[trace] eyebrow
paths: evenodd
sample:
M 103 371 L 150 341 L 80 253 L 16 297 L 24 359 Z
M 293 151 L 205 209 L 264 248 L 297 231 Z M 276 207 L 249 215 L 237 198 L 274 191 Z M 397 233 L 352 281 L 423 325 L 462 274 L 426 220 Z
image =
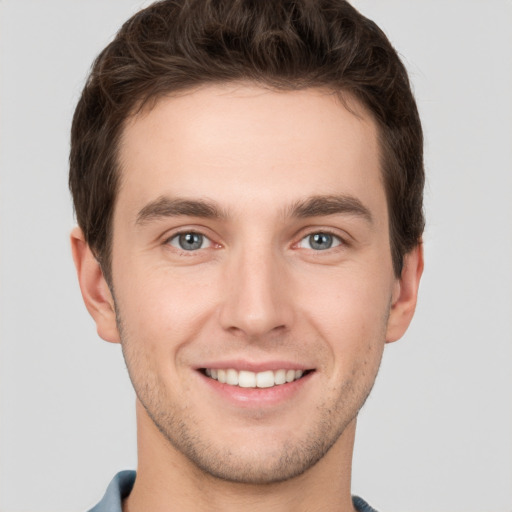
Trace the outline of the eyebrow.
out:
M 305 218 L 343 214 L 351 215 L 363 218 L 369 223 L 373 223 L 373 218 L 369 209 L 357 198 L 349 195 L 317 195 L 296 202 L 292 204 L 287 213 L 291 217 Z
M 143 207 L 136 216 L 136 225 L 142 225 L 151 221 L 169 217 L 186 216 L 213 219 L 223 219 L 228 217 L 228 213 L 220 208 L 215 202 L 203 199 L 184 199 L 162 196 Z M 343 214 L 360 217 L 370 223 L 374 221 L 368 208 L 363 205 L 359 199 L 349 195 L 318 195 L 296 201 L 292 205 L 285 209 L 285 217 L 306 218 Z
M 226 214 L 214 203 L 210 201 L 201 199 L 181 199 L 162 196 L 144 206 L 137 215 L 136 224 L 141 225 L 161 218 L 181 216 L 188 216 L 214 219 L 225 218 Z

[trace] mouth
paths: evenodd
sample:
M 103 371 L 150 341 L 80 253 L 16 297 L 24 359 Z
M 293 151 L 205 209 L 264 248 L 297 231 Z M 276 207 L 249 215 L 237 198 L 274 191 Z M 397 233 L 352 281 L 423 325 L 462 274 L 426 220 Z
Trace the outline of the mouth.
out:
M 199 371 L 206 376 L 223 384 L 236 387 L 245 388 L 270 388 L 279 386 L 293 382 L 303 378 L 314 370 L 288 369 L 268 370 L 259 372 L 255 372 L 244 370 L 239 371 L 233 368 L 223 369 L 203 368 Z

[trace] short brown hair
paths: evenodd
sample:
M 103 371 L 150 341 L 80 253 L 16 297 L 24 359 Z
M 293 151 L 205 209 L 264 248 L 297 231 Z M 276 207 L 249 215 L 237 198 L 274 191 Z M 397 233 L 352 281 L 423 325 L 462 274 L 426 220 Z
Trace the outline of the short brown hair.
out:
M 163 95 L 208 83 L 248 81 L 283 90 L 321 87 L 354 95 L 373 116 L 379 127 L 383 174 L 390 219 L 390 242 L 395 275 L 400 276 L 404 255 L 420 243 L 424 226 L 423 205 L 423 138 L 420 120 L 405 68 L 386 36 L 376 25 L 343 0 L 162 0 L 139 12 L 124 24 L 114 39 L 97 57 L 76 109 L 72 123 L 69 182 L 78 222 L 108 281 L 112 278 L 110 265 L 112 219 L 119 179 L 118 147 L 125 120 L 142 106 L 156 100 Z

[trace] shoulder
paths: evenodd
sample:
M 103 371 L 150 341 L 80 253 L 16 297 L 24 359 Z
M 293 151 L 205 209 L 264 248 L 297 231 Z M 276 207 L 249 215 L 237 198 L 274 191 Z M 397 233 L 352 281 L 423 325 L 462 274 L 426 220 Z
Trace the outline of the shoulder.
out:
M 358 512 L 378 512 L 373 508 L 365 501 L 361 498 L 357 496 L 353 496 L 352 498 L 354 507 L 357 511 Z
M 96 506 L 89 510 L 89 512 L 122 512 L 122 500 L 128 496 L 132 489 L 135 481 L 136 472 L 131 470 L 127 470 L 117 473 L 110 483 L 101 501 Z M 353 496 L 353 503 L 357 512 L 378 512 L 361 498 L 357 496 Z
M 129 495 L 133 487 L 136 475 L 135 471 L 128 470 L 117 473 L 110 483 L 101 501 L 88 512 L 122 512 L 122 500 Z

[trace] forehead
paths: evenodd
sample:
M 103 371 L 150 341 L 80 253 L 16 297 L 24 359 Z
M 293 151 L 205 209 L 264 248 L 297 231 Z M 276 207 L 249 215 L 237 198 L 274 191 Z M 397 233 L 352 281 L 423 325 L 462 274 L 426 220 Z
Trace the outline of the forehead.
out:
M 362 198 L 366 202 L 381 203 L 384 197 L 381 175 L 377 129 L 373 120 L 355 100 L 346 95 L 343 102 L 331 91 L 316 89 L 296 91 L 277 91 L 246 84 L 208 85 L 176 96 L 161 98 L 153 107 L 130 118 L 124 129 L 119 155 L 121 175 L 118 203 L 127 201 L 135 208 L 159 196 L 208 197 L 234 210 L 251 205 L 261 208 L 282 205 L 307 196 L 318 195 L 347 194 Z

